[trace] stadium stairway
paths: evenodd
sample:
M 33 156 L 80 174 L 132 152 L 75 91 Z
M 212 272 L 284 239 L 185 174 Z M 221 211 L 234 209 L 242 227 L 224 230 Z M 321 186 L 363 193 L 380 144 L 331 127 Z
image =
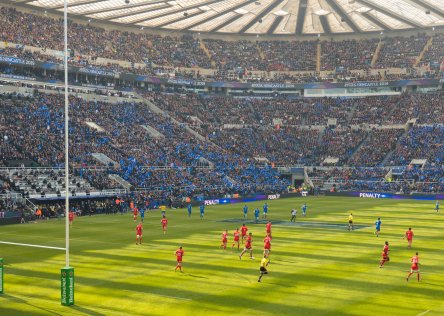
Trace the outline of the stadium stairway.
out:
M 418 66 L 424 55 L 432 45 L 433 41 L 433 37 L 429 37 L 431 38 L 429 39 L 421 52 L 418 57 L 417 57 L 413 66 L 416 67 Z
M 372 58 L 371 65 L 372 69 L 374 67 L 379 57 L 380 52 L 383 46 L 384 45 L 382 41 L 380 41 L 377 46 L 375 50 L 374 54 Z
M 132 186 L 132 184 L 131 184 L 118 175 L 116 174 L 110 174 L 108 175 L 109 179 L 110 179 L 118 183 L 124 187 L 124 188 L 129 190 Z
M 393 149 L 387 153 L 387 154 L 384 158 L 382 162 L 382 165 L 387 165 L 388 162 L 390 162 L 390 160 L 393 154 L 396 150 L 396 148 L 400 145 L 400 141 L 407 137 L 408 133 L 410 129 L 411 128 L 407 127 L 404 132 L 398 139 L 395 145 L 394 149 Z
M 356 110 L 356 108 L 358 104 L 359 101 L 355 101 L 357 102 L 354 102 L 352 108 L 347 115 L 347 121 L 350 122 L 351 122 L 352 119 Z
M 212 56 L 209 50 L 206 46 L 204 42 L 205 41 L 200 41 L 200 48 L 204 51 L 207 56 L 210 61 L 211 59 L 211 65 L 214 69 L 216 67 L 216 63 L 213 59 L 212 61 Z
M 371 132 L 368 132 L 367 135 L 355 149 L 351 155 L 348 158 L 345 164 L 346 165 L 348 165 L 350 161 L 352 161 L 354 157 L 363 145 L 364 144 L 366 143 L 369 138 L 371 134 Z
M 322 49 L 320 40 L 317 44 L 316 59 L 316 72 L 319 73 L 320 73 L 321 69 L 321 61 Z
M 197 132 L 191 128 L 187 125 L 178 121 L 173 117 L 166 112 L 164 111 L 152 102 L 148 100 L 144 99 L 144 103 L 150 108 L 150 110 L 154 112 L 162 115 L 171 119 L 172 122 L 177 125 L 185 128 L 185 130 L 194 136 L 199 140 L 203 142 L 209 143 L 214 146 L 220 149 L 221 149 L 221 147 L 214 143 L 208 140 Z M 138 93 L 137 96 L 141 97 L 142 98 Z

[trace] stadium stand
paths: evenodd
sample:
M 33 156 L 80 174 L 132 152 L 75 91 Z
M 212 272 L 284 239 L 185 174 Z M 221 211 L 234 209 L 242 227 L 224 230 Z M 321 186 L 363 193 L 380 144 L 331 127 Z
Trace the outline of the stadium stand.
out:
M 441 76 L 443 34 L 326 41 L 240 40 L 202 39 L 197 36 L 162 36 L 145 32 L 132 32 L 106 29 L 88 24 L 70 22 L 69 40 L 74 50 L 69 65 L 96 72 L 93 76 L 70 74 L 71 83 L 93 85 L 90 98 L 72 94 L 69 99 L 70 108 L 75 114 L 70 121 L 70 167 L 73 173 L 72 189 L 84 192 L 132 189 L 150 193 L 154 205 L 173 197 L 177 199 L 198 195 L 213 196 L 241 193 L 286 191 L 291 182 L 278 171 L 279 166 L 313 166 L 307 179 L 319 185 L 331 185 L 340 190 L 379 190 L 395 192 L 441 192 L 443 188 L 444 134 L 444 92 L 395 88 L 385 95 L 348 97 L 323 97 L 281 93 L 278 89 L 262 93 L 244 91 L 235 96 L 227 95 L 224 90 L 200 91 L 169 85 L 152 84 L 141 86 L 113 78 L 117 72 L 172 78 L 250 82 L 295 83 L 334 82 L 342 81 L 403 79 Z M 0 174 L 2 193 L 27 195 L 55 194 L 63 190 L 64 178 L 57 170 L 63 166 L 63 96 L 57 92 L 34 90 L 27 97 L 10 91 L 0 96 Z M 61 63 L 62 20 L 1 7 L 0 20 L 2 25 L 0 55 L 36 62 Z M 28 86 L 24 78 L 45 82 L 63 80 L 61 71 L 8 63 L 6 58 L 0 65 L 1 75 L 17 75 L 20 80 L 5 83 L 20 87 Z M 126 96 L 128 100 L 116 102 L 95 99 L 98 94 Z M 411 164 L 414 159 L 426 161 L 420 168 Z M 387 176 L 398 165 L 396 179 Z M 132 100 L 128 92 L 137 94 L 144 99 Z M 9 202 L 2 202 L 3 207 L 13 208 Z M 39 88 L 49 89 L 42 83 Z

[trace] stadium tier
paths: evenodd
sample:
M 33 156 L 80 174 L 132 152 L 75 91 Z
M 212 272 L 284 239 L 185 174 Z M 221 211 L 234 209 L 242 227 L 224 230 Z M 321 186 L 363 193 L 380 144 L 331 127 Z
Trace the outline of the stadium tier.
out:
M 69 82 L 74 85 L 90 87 L 89 96 L 72 94 L 69 100 L 72 117 L 70 127 L 70 167 L 77 178 L 71 190 L 85 192 L 111 190 L 144 190 L 169 193 L 178 198 L 200 195 L 248 194 L 254 192 L 283 192 L 294 184 L 278 170 L 280 166 L 333 166 L 346 173 L 362 174 L 359 168 L 402 166 L 398 181 L 387 183 L 387 168 L 369 183 L 364 176 L 337 186 L 342 189 L 439 192 L 442 187 L 444 99 L 440 83 L 443 43 L 441 32 L 353 39 L 284 40 L 216 39 L 190 34 L 167 36 L 138 31 L 124 31 L 71 20 L 67 37 L 71 48 Z M 55 176 L 63 165 L 63 96 L 47 91 L 63 79 L 62 65 L 63 29 L 61 19 L 22 11 L 12 7 L 1 7 L 0 15 L 3 28 L 0 37 L 0 75 L 6 87 L 0 101 L 2 146 L 0 154 L 2 169 L 0 176 L 5 192 L 27 195 L 57 194 L 63 181 Z M 407 78 L 435 78 L 431 89 L 428 81 L 419 81 L 425 87 L 411 88 L 415 81 L 406 84 L 401 81 L 391 84 L 387 81 Z M 315 95 L 335 90 L 336 86 L 348 93 L 347 87 L 356 87 L 354 97 Z M 286 84 L 301 83 L 309 85 L 316 82 L 311 95 L 300 96 L 307 87 L 286 89 Z M 330 185 L 339 171 L 326 168 L 321 175 L 314 174 L 317 181 L 327 177 Z M 270 82 L 269 86 L 252 86 L 237 93 L 235 88 L 249 82 Z M 406 169 L 415 159 L 426 169 Z M 114 101 L 96 98 L 96 94 L 117 97 Z M 21 165 L 38 169 L 10 170 Z M 190 88 L 186 90 L 187 79 L 192 79 Z M 359 80 L 372 80 L 361 86 Z M 307 175 L 305 184 L 313 182 Z M 348 85 L 337 86 L 345 80 Z
M 110 72 L 109 75 L 123 72 L 137 74 L 211 80 L 294 82 L 309 82 L 327 80 L 392 80 L 423 77 L 439 77 L 442 58 L 442 34 L 388 37 L 378 39 L 289 41 L 259 40 L 261 41 L 209 39 L 191 35 L 184 35 L 179 37 L 163 36 L 142 32 L 111 30 L 88 24 L 70 22 L 68 37 L 71 49 L 70 65 L 84 68 L 84 73 Z M 0 19 L 2 26 L 0 52 L 1 72 L 50 79 L 62 79 L 61 75 L 55 72 L 53 67 L 47 67 L 46 71 L 40 71 L 32 61 L 61 64 L 63 29 L 59 19 L 22 12 L 14 8 L 2 7 L 0 11 Z M 24 67 L 8 63 L 8 57 L 24 59 Z M 74 82 L 81 79 L 70 78 Z

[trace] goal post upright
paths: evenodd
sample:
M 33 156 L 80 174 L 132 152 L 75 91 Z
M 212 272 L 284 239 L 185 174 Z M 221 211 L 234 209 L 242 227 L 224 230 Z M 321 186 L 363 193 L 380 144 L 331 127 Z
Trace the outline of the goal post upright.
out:
M 70 267 L 69 246 L 69 118 L 68 73 L 68 32 L 67 9 L 67 0 L 64 0 L 64 91 L 64 109 L 65 119 L 64 123 L 65 143 L 65 199 L 65 255 L 65 266 L 61 270 L 61 304 L 67 306 L 74 305 L 74 268 Z

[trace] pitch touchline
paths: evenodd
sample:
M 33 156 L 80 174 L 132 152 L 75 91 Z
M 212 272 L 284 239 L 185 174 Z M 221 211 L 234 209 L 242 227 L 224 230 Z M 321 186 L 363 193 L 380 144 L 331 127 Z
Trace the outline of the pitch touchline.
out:
M 427 311 L 421 313 L 416 316 L 421 316 L 429 312 L 431 310 L 427 310 Z
M 0 241 L 0 244 L 6 244 L 22 246 L 32 247 L 41 248 L 49 249 L 62 250 L 66 250 L 66 248 L 59 247 L 47 246 L 31 244 L 19 243 L 10 242 Z

